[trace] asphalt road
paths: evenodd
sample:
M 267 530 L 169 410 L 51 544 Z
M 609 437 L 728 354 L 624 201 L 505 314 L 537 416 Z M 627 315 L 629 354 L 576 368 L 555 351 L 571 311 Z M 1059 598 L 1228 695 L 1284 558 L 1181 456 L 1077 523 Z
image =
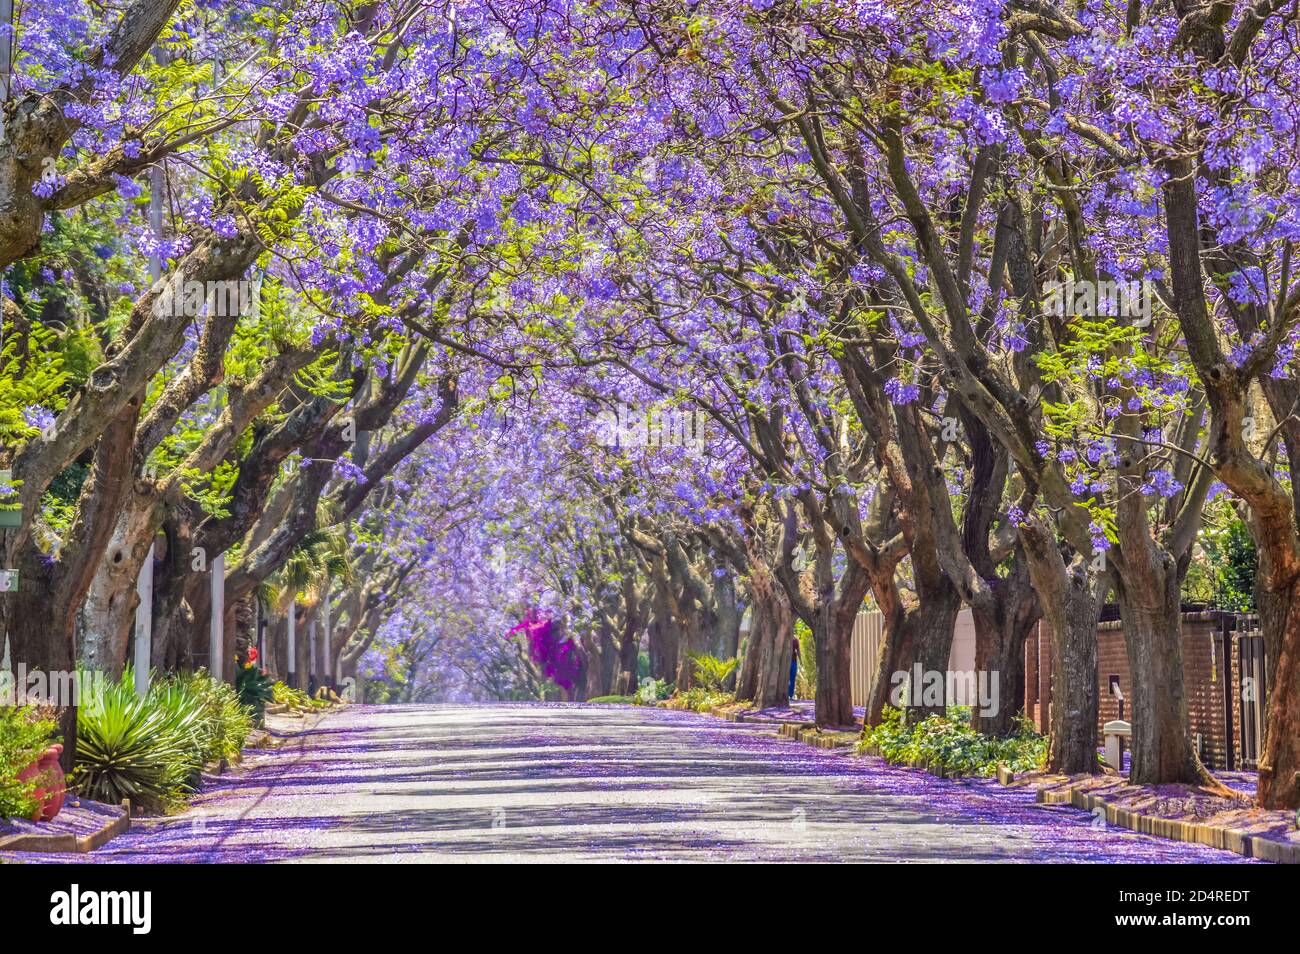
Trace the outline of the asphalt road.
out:
M 865 758 L 814 749 L 774 736 L 770 729 L 725 723 L 707 716 L 640 708 L 549 705 L 485 705 L 424 707 L 354 707 L 327 716 L 278 750 L 253 753 L 240 772 L 214 779 L 185 816 L 144 822 L 89 857 L 50 859 L 113 862 L 607 861 L 612 860 L 719 861 L 1108 862 L 1240 862 L 1233 854 L 1095 826 L 1092 815 L 1069 808 L 1040 809 L 1026 796 L 983 781 L 946 781 Z

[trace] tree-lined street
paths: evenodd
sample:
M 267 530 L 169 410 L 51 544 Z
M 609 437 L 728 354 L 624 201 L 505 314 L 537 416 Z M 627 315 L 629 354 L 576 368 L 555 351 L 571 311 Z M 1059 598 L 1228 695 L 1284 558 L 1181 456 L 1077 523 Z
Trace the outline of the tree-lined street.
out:
M 990 791 L 991 781 L 956 782 L 779 740 L 768 727 L 732 724 L 691 713 L 624 707 L 485 705 L 361 707 L 330 715 L 283 750 L 258 756 L 246 773 L 217 780 L 186 817 L 146 822 L 85 860 L 111 862 L 607 861 L 616 859 L 678 861 L 1143 862 L 1239 862 L 1237 855 L 1098 827 L 1085 811 L 1035 808 L 1030 794 L 1011 801 Z
M 592 860 L 1169 861 L 1300 860 L 1300 17 L 1282 0 L 240 0 L 0 1 L 0 844 L 80 849 L 89 861 Z M 799 745 L 743 721 L 780 719 Z M 1100 815 L 1031 805 L 1035 793 Z

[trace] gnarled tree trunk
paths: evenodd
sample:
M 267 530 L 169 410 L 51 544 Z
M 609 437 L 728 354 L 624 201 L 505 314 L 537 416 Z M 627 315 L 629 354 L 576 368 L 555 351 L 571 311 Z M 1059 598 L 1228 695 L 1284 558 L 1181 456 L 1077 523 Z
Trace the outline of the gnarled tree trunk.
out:
M 1211 780 L 1191 744 L 1184 679 L 1178 576 L 1169 560 L 1163 570 L 1140 589 L 1121 579 L 1116 584 L 1132 682 L 1132 760 L 1130 778 L 1135 784 L 1156 784 L 1172 782 L 1203 784 Z
M 975 663 L 977 685 L 989 687 L 992 699 L 976 699 L 972 705 L 972 724 L 977 732 L 997 736 L 1011 735 L 1016 729 L 1016 718 L 1023 710 L 1025 682 L 1024 647 L 1029 631 L 1042 614 L 1024 560 L 1017 558 L 1011 575 L 990 581 L 992 599 L 989 606 L 972 605 L 976 644 Z M 986 703 L 992 711 L 986 714 L 983 707 Z
M 1089 571 L 1086 559 L 1077 555 L 1067 568 L 1051 528 L 1035 517 L 1021 523 L 1019 531 L 1029 570 L 1052 640 L 1052 672 L 1038 677 L 1051 679 L 1050 733 L 1047 770 L 1067 774 L 1097 774 L 1097 721 L 1099 705 L 1097 627 L 1105 586 L 1101 575 Z

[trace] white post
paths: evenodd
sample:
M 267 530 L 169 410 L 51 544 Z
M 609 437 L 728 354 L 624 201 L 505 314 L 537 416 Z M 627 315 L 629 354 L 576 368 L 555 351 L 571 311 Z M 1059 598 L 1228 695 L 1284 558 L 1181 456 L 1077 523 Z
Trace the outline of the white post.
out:
M 13 0 L 0 0 L 0 28 L 3 28 L 3 35 L 0 35 L 0 103 L 6 102 L 10 99 L 9 80 L 12 69 L 12 60 L 13 40 L 12 31 L 14 15 L 14 7 Z M 4 141 L 3 133 L 0 133 L 0 141 Z M 0 123 L 3 123 L 3 115 L 0 113 Z
M 287 628 L 287 671 L 288 685 L 292 688 L 297 688 L 295 675 L 296 671 L 296 599 L 291 599 L 288 609 Z
M 134 665 L 135 690 L 139 697 L 148 693 L 150 683 L 152 628 L 152 608 L 154 546 L 152 545 L 137 577 L 137 591 L 139 600 L 136 611 Z M 157 237 L 161 237 L 163 204 L 162 200 L 163 180 L 160 166 L 156 165 L 150 169 L 150 204 L 149 219 L 151 229 Z M 150 273 L 152 282 L 158 282 L 162 274 L 162 262 L 160 254 L 150 255 Z
M 309 676 L 319 676 L 317 649 L 317 621 L 314 614 L 309 625 Z M 307 686 L 310 690 L 310 679 Z
M 224 676 L 224 554 L 220 554 L 213 559 L 211 566 L 211 604 L 209 660 L 209 673 L 214 679 L 223 680 Z
M 332 634 L 331 621 L 330 592 L 329 581 L 327 577 L 324 588 L 323 599 L 322 657 L 321 673 L 323 682 L 332 681 L 331 665 L 332 645 L 331 638 Z
M 152 544 L 137 577 L 137 593 L 139 598 L 135 620 L 134 667 L 134 681 L 136 694 L 142 697 L 148 692 L 150 683 L 152 627 L 152 605 L 154 548 Z

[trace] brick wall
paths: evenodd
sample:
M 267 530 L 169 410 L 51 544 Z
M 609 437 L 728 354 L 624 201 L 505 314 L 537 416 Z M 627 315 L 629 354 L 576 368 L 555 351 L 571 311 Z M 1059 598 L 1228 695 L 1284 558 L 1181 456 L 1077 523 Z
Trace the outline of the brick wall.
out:
M 1189 719 L 1189 730 L 1194 738 L 1201 734 L 1201 756 L 1212 769 L 1226 769 L 1228 753 L 1228 731 L 1224 711 L 1225 688 L 1238 685 L 1239 662 L 1235 639 L 1231 643 L 1233 649 L 1225 669 L 1222 633 L 1223 617 L 1214 611 L 1183 614 L 1183 660 Z M 1124 698 L 1124 719 L 1131 719 L 1133 690 L 1126 648 L 1120 621 L 1100 623 L 1098 629 L 1098 680 L 1099 686 L 1098 745 L 1102 744 L 1102 727 L 1105 722 L 1120 718 L 1119 702 L 1110 692 L 1110 678 L 1117 675 Z M 1050 685 L 1050 627 L 1041 622 L 1026 644 L 1026 712 L 1044 732 L 1049 725 Z M 1240 748 L 1241 702 L 1235 690 L 1228 689 L 1233 707 L 1232 729 L 1236 767 L 1240 767 Z

